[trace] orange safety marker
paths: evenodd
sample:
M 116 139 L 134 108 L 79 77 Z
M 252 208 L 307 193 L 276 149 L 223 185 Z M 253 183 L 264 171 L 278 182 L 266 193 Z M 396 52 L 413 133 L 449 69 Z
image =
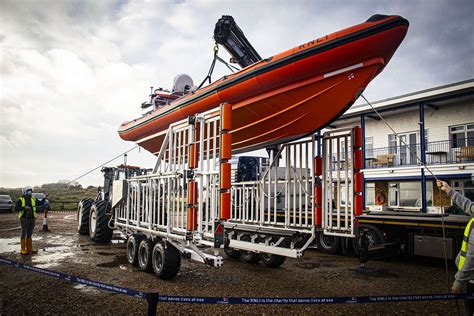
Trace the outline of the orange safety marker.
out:
M 322 169 L 323 171 L 322 164 L 322 157 L 320 156 L 316 156 L 314 159 L 314 172 L 316 177 L 322 176 Z
M 230 131 L 232 128 L 232 105 L 229 103 L 222 103 L 220 108 L 221 114 L 221 131 Z
M 189 146 L 189 159 L 188 164 L 190 169 L 194 169 L 198 167 L 198 156 L 196 143 L 191 143 Z
M 232 128 L 232 105 L 229 103 L 222 103 L 220 107 L 220 172 L 219 176 L 220 182 L 220 197 L 219 202 L 220 220 L 226 220 L 230 219 L 231 209 L 231 200 L 229 191 L 231 187 L 231 165 L 228 161 L 232 155 L 232 135 L 229 133 Z
M 227 160 L 231 159 L 232 141 L 232 134 L 226 133 L 222 133 L 221 136 L 220 156 L 221 160 Z
M 230 196 L 230 192 L 221 192 L 220 195 L 220 207 L 221 205 L 220 214 L 220 219 L 222 220 L 226 220 L 230 219 L 231 209 L 231 203 Z
M 354 176 L 353 174 L 354 180 L 354 192 L 357 193 L 361 193 L 363 190 L 363 174 L 360 172 L 354 172 Z
M 354 155 L 354 169 L 355 169 L 359 170 L 363 168 L 363 159 L 362 150 L 360 149 L 355 149 L 353 153 Z
M 354 196 L 354 213 L 356 216 L 361 215 L 362 215 L 362 210 L 363 212 L 362 206 L 363 204 L 362 195 L 356 194 Z
M 231 164 L 226 162 L 225 163 L 221 163 L 220 170 L 221 175 L 220 188 L 222 190 L 229 190 L 231 187 Z
M 356 147 L 362 147 L 362 128 L 358 127 L 354 127 L 353 130 L 353 146 Z
M 197 214 L 198 210 L 196 206 L 197 200 L 197 193 L 198 189 L 197 186 L 197 182 L 191 179 L 188 183 L 188 208 L 187 229 L 188 231 L 192 231 L 196 229 L 197 227 Z
M 322 224 L 322 189 L 321 185 L 316 185 L 315 188 L 315 205 L 314 224 L 317 226 L 321 226 Z

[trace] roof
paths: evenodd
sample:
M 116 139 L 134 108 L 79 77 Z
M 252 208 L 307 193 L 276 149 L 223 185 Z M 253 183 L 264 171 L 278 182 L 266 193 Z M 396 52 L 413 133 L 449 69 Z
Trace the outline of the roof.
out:
M 448 98 L 453 98 L 461 95 L 474 94 L 474 79 L 467 80 L 428 89 L 415 92 L 395 97 L 372 102 L 371 103 L 374 108 L 378 110 L 383 110 L 408 106 L 418 105 L 421 102 L 434 102 Z M 361 104 L 352 106 L 340 119 L 343 119 L 374 111 L 368 103 Z

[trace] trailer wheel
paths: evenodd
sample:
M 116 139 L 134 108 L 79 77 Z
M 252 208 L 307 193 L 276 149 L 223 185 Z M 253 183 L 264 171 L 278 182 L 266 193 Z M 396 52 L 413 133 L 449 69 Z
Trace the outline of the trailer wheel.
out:
M 243 262 L 248 263 L 258 263 L 260 259 L 260 258 L 259 254 L 251 251 L 244 250 L 240 250 L 240 257 Z M 240 239 L 243 241 L 250 241 L 251 237 L 247 235 L 248 236 L 244 236 Z
M 93 200 L 89 198 L 86 198 L 81 200 L 78 204 L 77 214 L 78 226 L 78 233 L 82 235 L 88 235 L 89 233 L 89 221 L 90 209 L 92 205 L 93 201 Z
M 106 214 L 108 202 L 104 201 L 98 201 L 93 204 L 90 210 L 89 225 L 89 232 L 90 238 L 94 241 L 98 243 L 108 243 L 112 240 L 113 231 L 108 224 L 110 218 Z
M 241 252 L 232 248 L 228 247 L 224 247 L 224 251 L 227 256 L 231 259 L 235 259 L 235 260 L 240 258 L 241 254 Z
M 286 258 L 287 257 L 273 254 L 264 253 L 260 253 L 260 258 L 263 264 L 268 267 L 275 268 L 279 267 L 280 266 L 285 262 Z
M 141 242 L 145 237 L 143 235 L 139 234 L 132 234 L 127 240 L 127 260 L 131 265 L 136 266 L 138 265 L 138 252 L 139 246 Z
M 340 244 L 340 238 L 336 236 L 326 235 L 322 232 L 319 232 L 316 238 L 316 239 L 318 250 L 324 253 L 330 254 L 334 254 L 338 251 Z
M 167 280 L 171 279 L 176 276 L 180 269 L 181 260 L 181 256 L 179 251 L 173 246 L 169 244 L 165 244 L 164 242 L 157 242 L 153 248 L 152 255 L 152 265 L 154 272 L 159 278 Z
M 369 248 L 374 246 L 377 245 L 385 243 L 385 238 L 381 231 L 376 227 L 372 225 L 363 224 L 359 224 L 359 231 L 364 230 L 366 231 L 366 234 Z M 352 242 L 354 253 L 358 256 L 360 252 L 360 248 L 361 244 L 360 235 L 357 235 L 353 240 Z
M 138 249 L 138 264 L 141 269 L 146 272 L 150 272 L 153 270 L 152 265 L 152 255 L 154 243 L 151 239 L 145 239 L 140 242 Z

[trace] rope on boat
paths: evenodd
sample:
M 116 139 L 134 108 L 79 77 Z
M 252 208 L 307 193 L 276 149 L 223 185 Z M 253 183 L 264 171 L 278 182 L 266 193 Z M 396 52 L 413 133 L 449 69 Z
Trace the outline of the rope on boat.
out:
M 217 43 L 216 42 L 213 51 L 214 49 L 214 56 L 209 69 L 208 73 L 204 79 L 201 83 L 197 88 L 196 90 L 200 89 L 204 84 L 207 80 L 210 85 L 212 79 L 211 77 L 216 63 L 216 61 L 218 61 L 222 63 L 232 72 L 240 70 L 240 69 L 228 63 L 219 56 L 218 55 L 219 47 Z

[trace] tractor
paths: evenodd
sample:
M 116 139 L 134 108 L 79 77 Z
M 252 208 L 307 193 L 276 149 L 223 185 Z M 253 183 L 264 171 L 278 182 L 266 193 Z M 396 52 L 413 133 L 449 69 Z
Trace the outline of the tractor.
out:
M 104 176 L 104 183 L 103 187 L 99 187 L 97 195 L 95 199 L 89 198 L 82 199 L 78 204 L 77 216 L 78 224 L 78 232 L 82 235 L 89 235 L 92 240 L 98 243 L 110 243 L 113 233 L 110 223 L 113 214 L 111 205 L 113 184 L 113 180 L 127 179 L 131 177 L 147 174 L 150 170 L 134 166 L 130 166 L 122 164 L 116 167 L 103 167 L 101 170 Z

